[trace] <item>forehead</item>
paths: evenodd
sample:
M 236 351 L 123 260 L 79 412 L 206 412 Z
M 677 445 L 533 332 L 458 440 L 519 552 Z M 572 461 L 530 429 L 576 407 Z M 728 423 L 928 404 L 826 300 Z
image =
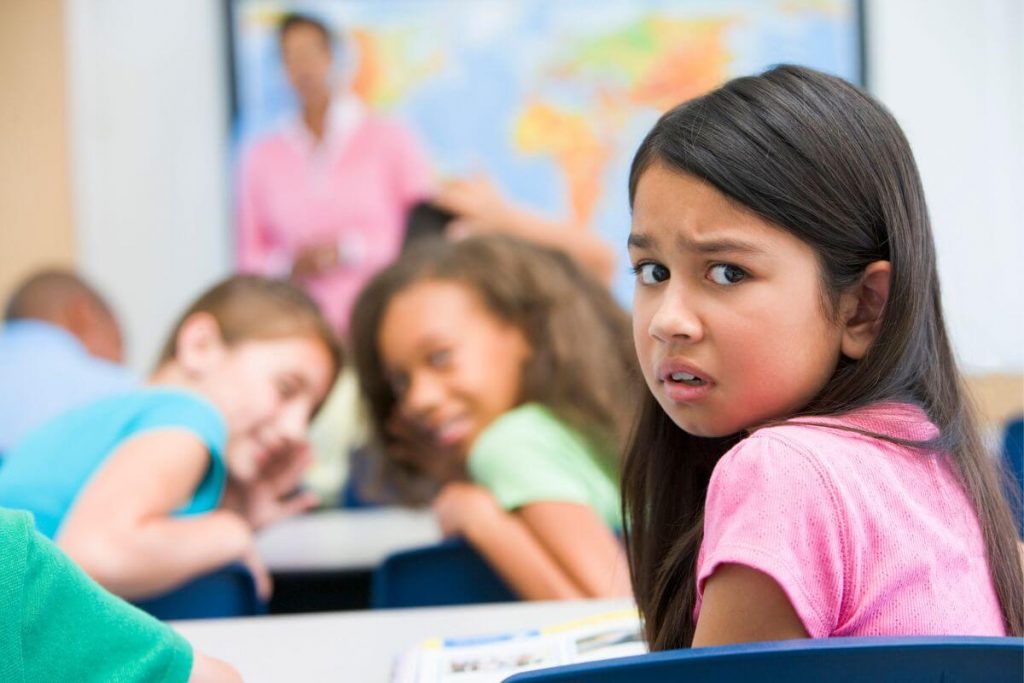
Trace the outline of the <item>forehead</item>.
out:
M 308 45 L 314 43 L 318 46 L 329 50 L 330 46 L 329 38 L 318 28 L 312 24 L 304 23 L 297 23 L 290 26 L 280 37 L 281 46 L 285 49 Z
M 387 305 L 379 329 L 377 343 L 385 362 L 395 361 L 435 341 L 460 338 L 470 333 L 482 330 L 500 323 L 496 316 L 488 311 L 478 295 L 466 285 L 449 281 L 427 280 L 415 283 L 394 296 Z
M 801 242 L 789 232 L 776 226 L 725 195 L 709 184 L 691 175 L 655 164 L 641 174 L 634 199 L 632 228 L 630 246 L 700 251 L 719 252 L 727 251 L 770 252 L 781 242 Z
M 313 391 L 318 393 L 325 391 L 331 380 L 332 359 L 330 353 L 324 342 L 314 337 L 299 336 L 245 341 L 237 344 L 236 349 L 239 354 L 245 357 L 250 366 L 257 366 L 263 371 L 273 375 L 288 373 L 300 377 Z

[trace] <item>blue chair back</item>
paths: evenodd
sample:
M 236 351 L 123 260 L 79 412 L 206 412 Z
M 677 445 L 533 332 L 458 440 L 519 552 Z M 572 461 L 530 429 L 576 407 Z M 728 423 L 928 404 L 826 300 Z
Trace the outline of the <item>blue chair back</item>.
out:
M 466 541 L 461 539 L 449 539 L 438 544 L 396 553 L 388 557 L 373 575 L 371 605 L 375 608 L 418 607 L 514 601 L 517 596 Z
M 1024 674 L 1024 638 L 946 637 L 882 638 L 840 638 L 759 643 L 670 651 L 538 670 L 515 675 L 506 679 L 505 683 L 662 683 L 685 681 L 708 683 L 751 681 L 759 683 L 799 683 L 823 681 L 830 683 L 1020 683 Z
M 1003 466 L 1007 476 L 1004 482 L 1007 488 L 1006 494 L 1011 506 L 1017 526 L 1019 536 L 1024 540 L 1024 483 L 1024 418 L 1019 418 L 1008 423 L 1004 433 L 1002 453 Z
M 149 599 L 133 602 L 136 606 L 162 620 L 219 618 L 264 615 L 267 611 L 267 605 L 257 594 L 254 581 L 248 569 L 241 565 L 235 564 L 196 578 L 164 594 Z

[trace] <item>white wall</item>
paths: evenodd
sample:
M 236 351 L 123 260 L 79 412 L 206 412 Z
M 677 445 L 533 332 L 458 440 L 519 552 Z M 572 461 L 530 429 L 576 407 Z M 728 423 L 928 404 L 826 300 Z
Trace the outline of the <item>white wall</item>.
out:
M 72 187 L 79 267 L 105 291 L 125 323 L 130 364 L 139 371 L 149 368 L 175 316 L 205 287 L 226 274 L 230 267 L 227 148 L 227 83 L 222 4 L 219 0 L 66 0 L 69 71 Z
M 1017 0 L 874 0 L 868 4 L 869 79 L 873 93 L 889 107 L 907 133 L 920 167 L 935 232 L 947 321 L 959 356 L 968 372 L 1024 370 L 1024 46 L 1024 3 Z
M 150 362 L 175 313 L 204 286 L 228 272 L 230 261 L 230 173 L 226 158 L 226 61 L 220 0 L 67 0 L 68 20 L 73 181 L 79 263 L 108 292 L 127 324 L 132 364 L 140 369 Z M 872 90 L 890 108 L 906 130 L 918 158 L 930 204 L 938 246 L 948 321 L 960 356 L 969 372 L 1024 370 L 1024 307 L 1021 302 L 1024 255 L 1024 52 L 1024 9 L 1018 0 L 868 0 L 869 67 Z

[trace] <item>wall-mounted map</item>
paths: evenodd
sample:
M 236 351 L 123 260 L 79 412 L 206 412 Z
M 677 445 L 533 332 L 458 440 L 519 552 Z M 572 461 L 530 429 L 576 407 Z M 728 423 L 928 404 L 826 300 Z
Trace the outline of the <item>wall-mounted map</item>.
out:
M 782 61 L 803 64 L 862 82 L 862 40 L 859 2 L 852 0 L 330 0 L 299 2 L 232 0 L 237 142 L 242 142 L 276 123 L 294 107 L 279 61 L 275 28 L 282 11 L 303 11 L 322 19 L 342 36 L 338 87 L 350 88 L 374 109 L 403 121 L 419 136 L 441 177 L 484 172 L 510 197 L 552 216 L 581 221 L 623 248 L 629 225 L 626 186 L 629 162 L 640 140 L 662 111 L 734 76 L 753 73 Z M 629 298 L 633 282 L 621 257 L 614 290 L 624 302 Z

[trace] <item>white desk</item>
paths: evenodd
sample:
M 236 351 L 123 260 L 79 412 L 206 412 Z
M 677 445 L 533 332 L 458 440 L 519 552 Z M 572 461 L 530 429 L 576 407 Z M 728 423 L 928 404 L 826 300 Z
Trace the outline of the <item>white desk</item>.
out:
M 229 662 L 238 669 L 247 683 L 291 681 L 375 683 L 388 681 L 395 657 L 430 638 L 493 633 L 550 625 L 625 608 L 632 604 L 629 599 L 554 602 L 510 603 L 496 605 L 350 612 L 237 619 L 172 622 L 173 626 L 202 652 Z
M 431 512 L 388 508 L 362 510 L 323 511 L 286 519 L 261 532 L 257 540 L 257 547 L 271 572 L 370 570 L 378 566 L 385 557 L 392 553 L 414 547 L 435 543 L 442 539 Z

